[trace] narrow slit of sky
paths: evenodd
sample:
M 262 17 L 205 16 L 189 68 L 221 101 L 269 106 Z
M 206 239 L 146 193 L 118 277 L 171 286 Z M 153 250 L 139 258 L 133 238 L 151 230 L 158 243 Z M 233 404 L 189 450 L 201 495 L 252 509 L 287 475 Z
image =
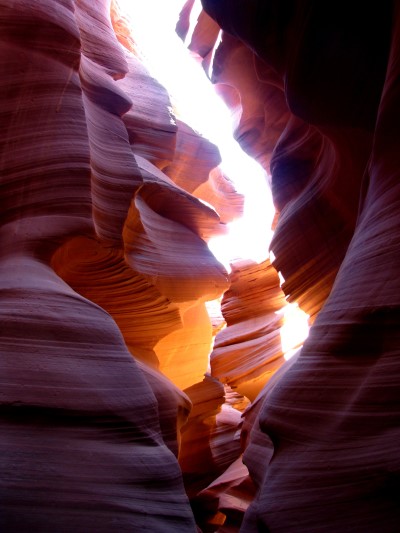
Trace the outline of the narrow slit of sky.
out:
M 250 259 L 260 263 L 268 257 L 268 247 L 273 234 L 271 228 L 274 211 L 272 199 L 265 172 L 255 161 L 244 153 L 232 135 L 232 118 L 229 110 L 217 94 L 198 61 L 197 63 L 175 31 L 184 0 L 118 0 L 118 4 L 131 25 L 133 35 L 144 57 L 149 71 L 169 92 L 173 106 L 178 110 L 180 118 L 202 135 L 218 146 L 222 160 L 221 168 L 233 183 L 238 191 L 246 196 L 243 216 L 228 225 L 229 229 L 227 235 L 211 239 L 209 247 L 218 260 L 229 270 L 231 262 L 237 259 Z M 308 333 L 307 316 L 295 306 L 289 304 L 285 309 L 285 325 L 281 332 L 283 350 L 292 353 L 292 348 L 301 344 Z M 190 18 L 195 22 L 201 10 L 201 0 L 196 0 Z
M 271 225 L 274 212 L 271 197 L 264 170 L 252 159 L 244 153 L 232 135 L 232 119 L 229 110 L 217 94 L 199 63 L 195 61 L 179 37 L 175 34 L 175 26 L 184 3 L 182 0 L 118 0 L 123 12 L 129 16 L 133 33 L 146 60 L 146 64 L 151 74 L 166 87 L 181 118 L 194 129 L 219 147 L 222 160 L 221 168 L 234 184 L 237 190 L 245 195 L 245 205 L 243 217 L 229 224 L 228 235 L 212 239 L 209 246 L 216 257 L 229 269 L 229 261 L 240 258 L 248 258 L 260 262 L 268 257 L 268 246 L 272 236 Z M 201 4 L 198 0 L 192 12 L 192 18 L 197 17 L 201 9 Z

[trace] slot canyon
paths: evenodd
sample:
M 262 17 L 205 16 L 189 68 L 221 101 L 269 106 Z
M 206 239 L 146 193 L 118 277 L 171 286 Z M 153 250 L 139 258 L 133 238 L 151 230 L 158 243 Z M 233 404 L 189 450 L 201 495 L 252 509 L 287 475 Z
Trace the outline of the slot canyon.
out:
M 233 138 L 263 170 L 274 201 L 270 227 L 249 229 L 248 241 L 265 230 L 274 233 L 264 244 L 267 260 L 239 259 L 224 267 L 207 243 L 227 233 L 230 224 L 242 216 L 246 199 L 224 168 L 218 146 L 187 122 L 164 85 L 149 69 L 130 21 L 118 0 L 0 0 L 1 83 L 0 176 L 0 531 L 6 533 L 289 533 L 399 533 L 400 525 L 400 1 L 233 0 L 180 0 L 174 30 L 193 60 L 209 76 L 216 93 L 230 110 Z M 287 304 L 297 305 L 309 318 L 309 336 L 286 359 L 281 336 Z M 162 49 L 163 41 L 148 28 L 152 39 Z

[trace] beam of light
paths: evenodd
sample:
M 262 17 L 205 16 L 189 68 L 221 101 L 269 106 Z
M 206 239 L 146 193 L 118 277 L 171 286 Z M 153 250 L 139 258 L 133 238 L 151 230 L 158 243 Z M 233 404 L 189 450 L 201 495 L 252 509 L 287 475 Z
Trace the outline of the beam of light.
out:
M 303 344 L 309 333 L 309 316 L 299 308 L 297 304 L 289 304 L 283 308 L 283 316 L 284 323 L 280 330 L 282 351 L 286 360 L 290 359 Z
M 226 235 L 211 239 L 208 245 L 212 252 L 225 267 L 230 271 L 230 263 L 238 259 L 251 259 L 257 262 L 265 260 L 269 253 L 268 247 L 272 236 L 271 229 L 274 211 L 271 193 L 264 170 L 242 150 L 232 135 L 233 124 L 231 113 L 216 91 L 200 65 L 175 32 L 175 27 L 185 0 L 118 0 L 119 6 L 130 23 L 133 36 L 140 49 L 149 72 L 168 90 L 173 107 L 180 119 L 218 146 L 222 160 L 221 169 L 234 183 L 237 191 L 245 195 L 244 216 L 227 225 L 229 229 Z M 294 304 L 289 304 L 283 308 L 284 324 L 281 330 L 282 348 L 286 358 L 290 358 L 308 335 L 308 316 Z M 196 0 L 191 16 L 196 19 L 201 9 L 200 0 Z
M 232 135 L 232 118 L 229 110 L 216 91 L 200 65 L 175 33 L 175 27 L 185 0 L 118 0 L 119 6 L 129 20 L 134 38 L 138 44 L 149 72 L 169 91 L 172 104 L 179 117 L 202 135 L 218 146 L 222 160 L 221 169 L 234 184 L 238 192 L 245 195 L 244 213 L 242 217 L 229 224 L 227 235 L 210 239 L 209 247 L 218 260 L 230 271 L 229 263 L 238 258 L 249 258 L 259 262 L 267 258 L 269 242 L 272 236 L 271 227 L 274 211 L 270 191 L 264 170 L 242 150 Z M 194 14 L 199 13 L 200 1 L 194 6 Z

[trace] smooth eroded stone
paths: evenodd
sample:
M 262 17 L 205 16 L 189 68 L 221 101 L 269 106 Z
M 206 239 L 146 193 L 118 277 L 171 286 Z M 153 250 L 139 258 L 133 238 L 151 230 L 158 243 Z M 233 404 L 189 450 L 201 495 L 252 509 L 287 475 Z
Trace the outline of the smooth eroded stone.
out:
M 16 254 L 2 258 L 0 266 L 1 276 L 1 366 L 2 384 L 0 410 L 2 429 L 0 462 L 2 491 L 0 522 L 3 531 L 109 531 L 117 524 L 120 531 L 149 528 L 160 533 L 167 527 L 182 532 L 195 530 L 176 460 L 161 438 L 156 400 L 145 378 L 128 351 L 116 324 L 104 310 L 76 293 L 61 280 L 49 266 L 26 255 Z
M 280 329 L 283 323 L 281 311 L 285 304 L 285 298 L 279 286 L 279 279 L 275 270 L 268 260 L 260 264 L 249 261 L 243 261 L 232 264 L 232 271 L 230 275 L 231 287 L 225 292 L 222 302 L 222 313 L 227 323 L 227 327 L 219 332 L 216 337 L 213 350 L 210 358 L 212 375 L 241 394 L 253 400 L 273 374 L 284 362 L 281 344 Z
M 399 523 L 398 475 L 399 401 L 399 253 L 399 76 L 400 14 L 397 2 L 343 5 L 336 2 L 251 2 L 202 0 L 207 11 L 222 27 L 245 43 L 284 80 L 284 96 L 297 125 L 291 119 L 272 157 L 272 181 L 281 211 L 271 246 L 275 256 L 274 264 L 284 277 L 283 291 L 311 314 L 314 321 L 308 338 L 297 358 L 266 391 L 245 456 L 249 469 L 260 490 L 246 513 L 241 532 L 270 531 L 335 532 L 345 530 L 395 533 Z

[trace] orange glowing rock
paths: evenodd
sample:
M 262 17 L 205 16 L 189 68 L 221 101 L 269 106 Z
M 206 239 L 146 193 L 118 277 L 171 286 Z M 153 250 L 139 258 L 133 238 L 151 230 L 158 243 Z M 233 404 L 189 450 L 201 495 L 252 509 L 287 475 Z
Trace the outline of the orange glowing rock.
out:
M 174 383 L 183 390 L 201 381 L 207 371 L 209 355 L 212 348 L 213 333 L 211 322 L 204 303 L 200 302 L 191 306 L 185 305 L 179 306 L 181 316 L 182 324 L 181 328 L 176 330 L 163 338 L 154 346 L 154 351 L 159 361 L 159 369 Z
M 266 261 L 260 265 L 255 263 L 242 261 L 233 264 L 230 277 L 231 285 L 229 289 L 224 295 L 222 302 L 222 312 L 228 326 L 217 334 L 211 358 L 212 375 L 250 399 L 254 399 L 268 380 L 284 361 L 281 347 L 280 330 L 282 323 L 282 316 L 280 312 L 285 303 L 284 295 L 279 286 L 279 278 L 273 267 Z
M 124 259 L 122 251 L 103 246 L 99 241 L 81 237 L 75 237 L 57 251 L 53 257 L 52 265 L 56 272 L 72 287 L 80 294 L 97 304 L 111 314 L 124 336 L 125 341 L 131 353 L 140 359 L 157 368 L 159 363 L 153 349 L 159 340 L 182 326 L 181 318 L 178 307 L 159 292 L 155 286 L 150 283 L 141 275 L 129 268 Z
M 209 251 L 204 240 L 224 230 L 217 212 L 169 179 L 158 167 L 174 163 L 176 128 L 171 122 L 168 96 L 119 42 L 110 21 L 110 1 L 18 1 L 2 5 L 0 27 L 2 88 L 1 159 L 2 210 L 0 224 L 0 333 L 2 388 L 2 435 L 0 467 L 2 482 L 1 530 L 8 531 L 108 531 L 116 526 L 121 531 L 196 531 L 178 462 L 180 431 L 192 406 L 187 396 L 157 369 L 163 367 L 183 387 L 202 379 L 207 364 L 213 329 L 204 309 L 206 300 L 219 298 L 228 285 L 226 272 Z M 195 334 L 202 344 L 199 364 L 191 369 L 186 356 L 177 373 L 166 349 L 157 351 L 163 340 L 179 330 L 180 342 L 169 345 L 173 354 Z M 203 183 L 218 159 L 217 149 L 210 144 L 197 169 L 203 175 L 194 183 Z M 129 88 L 135 79 L 148 86 L 148 91 Z M 150 106 L 156 119 L 151 131 Z M 176 158 L 185 160 L 183 145 Z M 176 255 L 182 253 L 181 269 Z M 141 102 L 133 111 L 136 99 Z

